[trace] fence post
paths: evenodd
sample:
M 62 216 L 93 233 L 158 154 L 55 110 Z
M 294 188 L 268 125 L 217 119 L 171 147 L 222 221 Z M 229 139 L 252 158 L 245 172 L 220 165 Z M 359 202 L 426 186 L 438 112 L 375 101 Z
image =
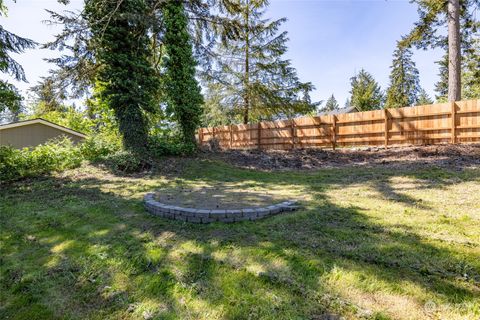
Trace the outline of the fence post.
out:
M 233 141 L 233 125 L 230 125 L 229 128 L 229 135 L 230 137 L 229 148 L 232 149 Z
M 203 128 L 199 128 L 198 131 L 198 135 L 199 145 L 201 146 L 203 143 Z
M 293 119 L 291 119 L 291 131 L 292 145 L 292 149 L 295 149 L 295 141 L 296 135 L 295 124 L 295 120 Z
M 336 148 L 336 142 L 337 136 L 336 138 L 337 117 L 334 115 L 332 115 L 332 122 L 333 120 L 332 127 L 332 149 L 335 150 Z
M 385 124 L 384 131 L 384 146 L 386 150 L 388 147 L 389 129 L 389 121 L 388 110 L 386 109 L 384 109 L 384 120 Z
M 257 127 L 257 148 L 260 149 L 261 149 L 261 122 L 258 122 Z
M 456 105 L 455 101 L 452 101 L 451 104 L 451 143 L 454 144 L 456 143 Z

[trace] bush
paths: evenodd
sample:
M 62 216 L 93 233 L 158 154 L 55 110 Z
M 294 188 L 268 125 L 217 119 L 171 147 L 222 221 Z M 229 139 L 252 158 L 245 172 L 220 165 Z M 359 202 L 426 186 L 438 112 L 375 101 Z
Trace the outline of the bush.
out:
M 112 137 L 104 135 L 89 136 L 81 145 L 80 148 L 82 153 L 86 160 L 94 161 L 98 161 L 103 159 L 109 155 L 113 154 L 121 150 L 121 141 Z
M 119 151 L 103 158 L 104 162 L 108 167 L 114 171 L 118 172 L 127 173 L 127 174 L 139 172 L 149 169 L 152 166 L 150 161 L 144 157 L 129 151 Z
M 9 146 L 0 146 L 0 182 L 7 182 L 16 180 L 27 177 L 30 177 L 55 171 L 59 171 L 71 168 L 78 167 L 81 163 L 83 158 L 79 147 L 73 145 L 71 141 L 67 138 L 60 140 L 52 141 L 34 148 L 15 149 Z
M 194 153 L 197 149 L 196 145 L 192 144 L 187 144 L 178 139 L 173 138 L 161 137 L 150 137 L 148 145 L 150 153 L 155 157 L 170 156 L 181 156 L 190 155 Z

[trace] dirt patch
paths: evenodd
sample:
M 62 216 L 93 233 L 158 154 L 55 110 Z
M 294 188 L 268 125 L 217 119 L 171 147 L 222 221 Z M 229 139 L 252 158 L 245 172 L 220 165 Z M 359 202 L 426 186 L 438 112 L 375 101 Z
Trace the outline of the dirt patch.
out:
M 202 152 L 199 156 L 208 159 L 215 159 L 224 161 L 238 167 L 262 170 L 289 170 L 294 169 L 303 170 L 357 166 L 407 167 L 416 166 L 428 166 L 447 167 L 453 169 L 460 169 L 480 166 L 480 144 L 456 145 L 449 145 L 400 147 L 393 147 L 386 150 L 382 148 L 354 148 L 333 150 L 313 149 L 275 150 L 229 150 L 221 152 Z
M 155 195 L 155 199 L 160 203 L 188 208 L 211 209 L 233 209 L 256 208 L 264 207 L 282 202 L 287 200 L 274 190 L 260 190 L 240 189 L 233 185 L 230 186 L 222 184 L 215 186 L 183 187 L 169 188 L 158 190 Z

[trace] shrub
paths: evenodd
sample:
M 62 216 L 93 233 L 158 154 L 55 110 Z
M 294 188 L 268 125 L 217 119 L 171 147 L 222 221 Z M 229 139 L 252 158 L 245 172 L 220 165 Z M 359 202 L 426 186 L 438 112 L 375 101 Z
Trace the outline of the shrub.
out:
M 150 137 L 149 140 L 149 145 L 148 143 L 150 153 L 155 157 L 170 156 L 183 156 L 193 154 L 196 150 L 196 145 L 182 142 L 180 139 L 156 136 L 157 137 Z
M 143 171 L 151 168 L 151 162 L 146 158 L 134 153 L 130 151 L 125 151 L 124 150 L 108 155 L 103 158 L 105 164 L 111 169 L 116 172 L 120 172 L 129 174 Z
M 0 182 L 7 182 L 16 180 L 27 177 L 30 177 L 55 171 L 59 171 L 79 166 L 83 159 L 80 148 L 73 145 L 71 141 L 67 138 L 46 143 L 33 148 L 15 149 L 9 146 L 0 146 Z
M 94 161 L 98 161 L 103 159 L 109 155 L 113 154 L 121 150 L 121 141 L 116 137 L 112 137 L 105 135 L 98 134 L 98 135 L 89 137 L 81 144 L 80 148 L 82 153 L 86 160 Z
M 89 118 L 86 112 L 77 111 L 74 107 L 63 107 L 66 109 L 61 111 L 59 110 L 55 111 L 41 112 L 41 106 L 36 106 L 38 112 L 26 117 L 27 118 L 41 118 L 59 125 L 81 132 L 85 134 L 90 134 L 95 126 L 95 121 Z
M 0 146 L 0 182 L 3 182 L 12 180 L 16 177 L 21 177 L 25 171 L 25 167 L 26 161 L 24 158 L 24 154 L 21 150 L 17 150 L 9 146 Z

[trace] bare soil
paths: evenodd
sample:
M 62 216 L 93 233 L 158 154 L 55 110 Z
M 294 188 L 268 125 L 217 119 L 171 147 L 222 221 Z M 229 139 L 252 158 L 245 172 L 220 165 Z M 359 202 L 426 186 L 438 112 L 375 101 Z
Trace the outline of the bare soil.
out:
M 308 170 L 326 168 L 339 168 L 355 166 L 361 166 L 372 167 L 376 166 L 398 168 L 416 166 L 420 167 L 431 166 L 448 168 L 454 170 L 480 166 L 480 144 L 471 144 L 457 145 L 446 144 L 442 145 L 398 147 L 386 149 L 377 147 L 363 148 L 347 148 L 334 150 L 315 149 L 273 150 L 231 150 L 212 152 L 207 150 L 200 153 L 199 157 L 207 159 L 215 159 L 224 161 L 238 167 L 262 170 Z
M 243 189 L 238 186 L 223 183 L 206 186 L 181 186 L 174 188 L 170 187 L 156 191 L 155 199 L 164 204 L 173 205 L 187 208 L 208 209 L 238 209 L 264 207 L 287 200 L 274 190 L 267 190 L 255 188 L 249 189 Z

